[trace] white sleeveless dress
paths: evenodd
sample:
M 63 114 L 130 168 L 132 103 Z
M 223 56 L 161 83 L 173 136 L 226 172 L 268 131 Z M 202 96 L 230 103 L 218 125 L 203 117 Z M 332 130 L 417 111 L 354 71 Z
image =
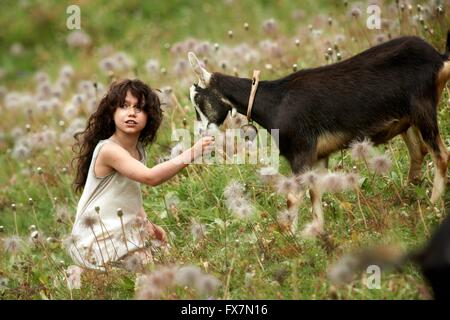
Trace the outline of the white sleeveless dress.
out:
M 129 253 L 145 247 L 147 239 L 143 239 L 141 231 L 143 224 L 139 225 L 137 217 L 142 205 L 142 197 L 139 183 L 126 177 L 115 171 L 104 177 L 97 177 L 94 172 L 94 165 L 101 147 L 107 143 L 116 143 L 109 139 L 99 141 L 94 151 L 84 189 L 78 204 L 76 216 L 71 235 L 73 240 L 68 247 L 68 253 L 77 265 L 88 268 L 104 270 L 104 264 L 118 260 Z M 91 229 L 82 221 L 87 215 L 93 217 L 97 220 Z M 140 161 L 146 164 L 146 153 L 139 142 L 138 149 L 141 157 Z M 119 207 L 123 210 L 122 221 L 117 213 Z

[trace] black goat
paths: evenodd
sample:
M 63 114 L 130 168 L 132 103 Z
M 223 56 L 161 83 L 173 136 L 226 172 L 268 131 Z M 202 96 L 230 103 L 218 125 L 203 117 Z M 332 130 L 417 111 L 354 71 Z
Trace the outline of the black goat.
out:
M 449 154 L 440 137 L 437 118 L 437 108 L 443 88 L 450 77 L 450 31 L 448 32 L 445 54 L 441 54 L 419 37 L 408 36 L 397 38 L 371 48 L 349 59 L 330 65 L 298 71 L 278 80 L 260 82 L 256 95 L 251 116 L 257 123 L 268 130 L 279 129 L 279 153 L 287 158 L 294 173 L 299 173 L 314 166 L 320 159 L 326 159 L 334 151 L 347 147 L 352 141 L 370 138 L 375 145 L 386 142 L 401 133 L 410 154 L 409 180 L 413 181 L 420 176 L 421 163 L 428 150 L 431 154 L 435 165 L 435 173 L 431 201 L 436 202 L 445 190 Z M 191 87 L 191 98 L 198 116 L 208 123 L 222 124 L 231 108 L 242 114 L 246 115 L 252 79 L 239 78 L 218 73 L 210 73 L 203 68 L 193 53 L 189 53 L 189 60 L 200 81 Z M 313 205 L 316 197 L 312 194 Z
M 381 247 L 363 250 L 353 254 L 344 256 L 334 266 L 330 268 L 329 275 L 332 281 L 336 283 L 344 283 L 353 279 L 355 274 L 363 272 L 369 265 L 376 265 L 385 270 L 393 268 L 401 272 L 405 264 L 409 262 L 419 267 L 422 274 L 433 290 L 434 299 L 448 301 L 450 297 L 450 196 L 446 203 L 446 217 L 442 223 L 434 232 L 431 238 L 423 248 L 407 252 L 395 247 Z

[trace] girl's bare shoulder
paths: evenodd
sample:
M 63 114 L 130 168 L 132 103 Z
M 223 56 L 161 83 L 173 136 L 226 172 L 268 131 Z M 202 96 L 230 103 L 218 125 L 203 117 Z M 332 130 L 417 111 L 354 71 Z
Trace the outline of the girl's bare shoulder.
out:
M 111 173 L 115 169 L 109 164 L 114 162 L 117 156 L 127 156 L 127 151 L 117 144 L 112 142 L 107 142 L 102 146 L 98 152 L 97 158 L 94 165 L 94 172 L 97 177 L 103 177 Z

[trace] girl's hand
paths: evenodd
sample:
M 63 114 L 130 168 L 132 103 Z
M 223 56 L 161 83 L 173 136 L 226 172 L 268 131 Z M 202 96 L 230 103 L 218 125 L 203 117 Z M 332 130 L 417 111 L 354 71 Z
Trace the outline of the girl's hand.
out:
M 147 225 L 148 230 L 151 237 L 153 237 L 162 242 L 165 243 L 167 242 L 167 238 L 166 233 L 161 227 L 157 225 L 152 223 L 149 221 Z
M 212 136 L 205 136 L 200 139 L 196 142 L 192 148 L 192 149 L 194 153 L 194 159 L 195 159 L 201 156 L 202 154 L 212 150 L 212 146 L 214 145 L 214 139 L 216 139 Z

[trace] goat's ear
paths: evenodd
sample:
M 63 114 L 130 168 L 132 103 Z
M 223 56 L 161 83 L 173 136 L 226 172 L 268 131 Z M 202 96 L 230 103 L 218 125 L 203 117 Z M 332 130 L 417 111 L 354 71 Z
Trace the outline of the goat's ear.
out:
M 195 54 L 193 52 L 189 52 L 188 54 L 188 58 L 192 68 L 194 72 L 195 72 L 199 79 L 199 85 L 203 87 L 206 87 L 209 83 L 210 77 L 211 79 L 211 74 L 201 66 L 199 61 Z

